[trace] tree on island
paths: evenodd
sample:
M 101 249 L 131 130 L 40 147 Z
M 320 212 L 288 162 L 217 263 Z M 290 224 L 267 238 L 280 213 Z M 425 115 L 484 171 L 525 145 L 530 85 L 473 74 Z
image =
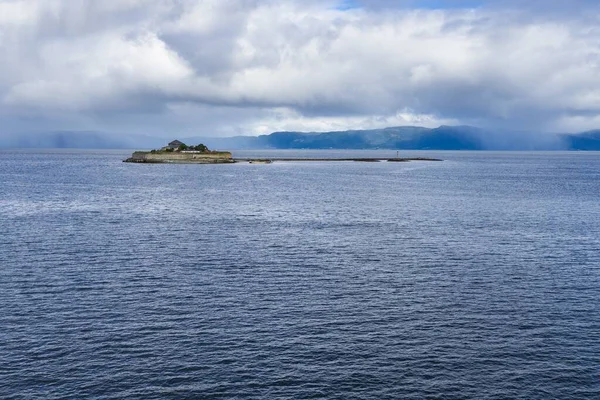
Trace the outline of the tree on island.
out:
M 189 147 L 188 149 L 190 150 L 202 152 L 209 152 L 209 149 L 203 144 L 197 144 L 199 145 Z
M 181 143 L 177 148 L 171 147 L 164 147 L 159 150 L 151 150 L 150 153 L 169 152 L 193 151 L 205 153 L 207 153 L 211 152 L 206 145 L 202 144 L 200 144 L 193 146 L 189 146 L 185 144 Z

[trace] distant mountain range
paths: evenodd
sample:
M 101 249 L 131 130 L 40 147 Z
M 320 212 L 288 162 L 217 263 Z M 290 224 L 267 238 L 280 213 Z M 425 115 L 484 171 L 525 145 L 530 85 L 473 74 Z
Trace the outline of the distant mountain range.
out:
M 195 137 L 182 139 L 191 143 L 201 142 L 212 148 L 243 149 L 387 149 L 410 150 L 600 150 L 600 130 L 574 134 L 553 134 L 522 131 L 494 131 L 468 126 L 442 126 L 432 129 L 420 127 L 405 126 L 380 129 L 339 131 L 318 133 L 314 132 L 276 132 L 271 134 L 252 137 L 246 136 L 223 138 L 209 138 Z
M 468 126 L 441 126 L 433 129 L 409 126 L 379 129 L 326 132 L 276 132 L 268 135 L 254 136 L 241 136 L 221 138 L 201 137 L 168 137 L 160 138 L 145 136 L 106 134 L 98 132 L 75 132 L 69 131 L 5 135 L 0 135 L 0 148 L 72 148 L 105 149 L 144 149 L 159 148 L 175 138 L 189 144 L 205 143 L 210 148 L 234 150 L 249 149 L 387 149 L 410 150 L 600 150 L 600 130 L 585 132 L 577 134 L 553 134 L 524 131 L 496 131 Z

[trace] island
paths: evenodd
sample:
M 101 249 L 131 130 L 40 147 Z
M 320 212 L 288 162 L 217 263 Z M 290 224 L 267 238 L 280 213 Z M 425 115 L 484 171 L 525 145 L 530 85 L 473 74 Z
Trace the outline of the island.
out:
M 303 162 L 310 161 L 314 162 L 343 161 L 370 162 L 378 162 L 382 161 L 393 162 L 426 161 L 442 161 L 441 159 L 421 157 L 417 157 L 409 158 L 396 156 L 391 158 L 381 157 L 335 158 L 301 158 L 277 157 L 268 159 L 260 158 L 233 158 L 231 152 L 210 150 L 203 144 L 193 146 L 189 146 L 178 140 L 174 140 L 164 147 L 158 150 L 144 151 L 136 151 L 128 158 L 122 161 L 132 163 L 165 163 L 196 164 L 228 164 L 240 162 L 244 162 L 252 164 L 270 164 L 275 161 L 282 162 Z
M 193 146 L 189 146 L 178 140 L 174 140 L 164 147 L 158 150 L 144 151 L 137 151 L 133 153 L 131 157 L 124 160 L 124 162 L 139 163 L 179 163 L 212 164 L 223 164 L 236 162 L 232 157 L 231 152 L 223 151 L 216 151 L 210 150 L 203 144 Z

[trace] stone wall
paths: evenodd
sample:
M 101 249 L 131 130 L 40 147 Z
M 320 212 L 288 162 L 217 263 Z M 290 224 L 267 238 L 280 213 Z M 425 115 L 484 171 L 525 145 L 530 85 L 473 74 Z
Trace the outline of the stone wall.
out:
M 147 152 L 135 152 L 130 159 L 125 160 L 131 162 L 164 163 L 224 163 L 233 162 L 232 155 L 230 152 L 198 153 L 188 152 L 190 153 L 182 152 L 159 152 L 155 153 Z

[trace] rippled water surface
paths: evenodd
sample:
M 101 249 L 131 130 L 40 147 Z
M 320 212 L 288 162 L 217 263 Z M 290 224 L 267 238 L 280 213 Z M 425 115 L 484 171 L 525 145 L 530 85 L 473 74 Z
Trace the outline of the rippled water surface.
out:
M 445 399 L 600 399 L 600 153 L 403 153 L 445 158 L 443 163 L 286 162 L 267 165 L 141 165 L 121 163 L 125 152 L 1 151 L 0 156 L 0 399 L 324 398 L 337 399 L 439 398 Z

